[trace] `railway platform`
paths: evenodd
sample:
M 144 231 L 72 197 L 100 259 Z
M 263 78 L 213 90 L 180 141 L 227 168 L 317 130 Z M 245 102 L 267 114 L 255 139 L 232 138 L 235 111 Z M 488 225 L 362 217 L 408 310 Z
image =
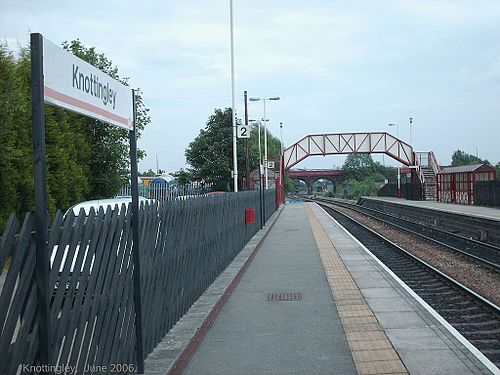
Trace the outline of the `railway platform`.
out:
M 470 205 L 447 203 L 432 201 L 412 201 L 401 198 L 387 197 L 363 197 L 364 200 L 388 202 L 394 204 L 425 209 L 438 211 L 455 214 L 472 216 L 485 219 L 500 221 L 500 209 L 498 208 L 486 207 Z
M 362 197 L 359 202 L 362 206 L 384 212 L 407 220 L 425 224 L 429 226 L 437 228 L 488 243 L 500 247 L 500 209 L 487 207 L 454 204 L 431 201 L 409 201 L 401 198 L 381 197 Z
M 452 328 L 355 239 L 314 203 L 296 202 L 282 206 L 211 286 L 167 335 L 146 360 L 146 374 L 318 374 L 500 374 L 499 370 Z

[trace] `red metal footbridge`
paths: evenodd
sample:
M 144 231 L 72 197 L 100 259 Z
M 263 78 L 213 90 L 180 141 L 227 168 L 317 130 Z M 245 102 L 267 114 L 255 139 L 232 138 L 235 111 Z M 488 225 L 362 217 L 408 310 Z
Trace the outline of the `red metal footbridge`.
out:
M 281 175 L 305 159 L 310 156 L 319 156 L 349 154 L 385 154 L 406 166 L 410 168 L 413 181 L 419 180 L 425 188 L 426 184 L 435 186 L 435 176 L 439 171 L 439 167 L 432 152 L 426 153 L 415 153 L 413 147 L 409 144 L 390 134 L 385 132 L 352 132 L 350 133 L 339 133 L 307 135 L 283 151 L 281 163 Z M 422 155 L 425 155 L 425 164 L 422 163 Z M 279 187 L 283 188 L 282 177 Z M 430 192 L 436 189 L 428 189 Z

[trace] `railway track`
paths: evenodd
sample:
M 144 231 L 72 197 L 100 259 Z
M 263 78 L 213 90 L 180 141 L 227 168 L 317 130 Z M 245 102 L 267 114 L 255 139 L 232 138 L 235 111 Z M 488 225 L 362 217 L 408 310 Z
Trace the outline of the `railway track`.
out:
M 326 203 L 340 206 L 355 211 L 359 213 L 420 237 L 427 241 L 437 244 L 462 255 L 500 273 L 500 248 L 493 245 L 462 236 L 449 232 L 410 221 L 382 212 L 368 208 L 345 202 L 334 201 L 325 199 L 313 199 L 313 201 Z
M 500 368 L 500 308 L 428 264 L 422 261 L 376 232 L 332 207 L 319 203 L 326 211 L 330 215 L 342 225 L 413 290 L 491 361 Z

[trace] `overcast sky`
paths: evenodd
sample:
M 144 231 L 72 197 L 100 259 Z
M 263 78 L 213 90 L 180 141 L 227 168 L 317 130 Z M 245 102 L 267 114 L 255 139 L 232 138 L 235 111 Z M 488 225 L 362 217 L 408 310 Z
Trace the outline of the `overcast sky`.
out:
M 500 160 L 500 1 L 422 1 L 234 0 L 235 23 L 235 62 L 238 117 L 243 117 L 243 91 L 247 90 L 250 96 L 263 97 L 279 96 L 282 100 L 268 103 L 267 110 L 271 132 L 279 137 L 279 121 L 284 123 L 283 139 L 286 147 L 308 134 L 360 131 L 388 131 L 396 135 L 396 129 L 387 123 L 398 123 L 400 138 L 409 141 L 408 117 L 413 117 L 412 143 L 417 151 L 434 151 L 442 165 L 450 164 L 452 151 L 460 149 L 495 163 Z M 120 75 L 130 77 L 131 86 L 141 88 L 152 119 L 138 145 L 148 153 L 139 170 L 155 169 L 155 155 L 159 160 L 160 168 L 171 172 L 185 166 L 184 150 L 204 126 L 213 109 L 231 107 L 229 16 L 229 0 L 137 1 L 64 1 L 0 0 L 0 37 L 13 49 L 29 45 L 29 32 L 39 32 L 56 44 L 78 38 L 87 46 L 94 46 L 118 66 Z M 337 156 L 307 158 L 297 167 L 324 168 L 341 165 L 344 158 Z M 249 105 L 250 118 L 262 118 L 262 104 L 256 102 Z

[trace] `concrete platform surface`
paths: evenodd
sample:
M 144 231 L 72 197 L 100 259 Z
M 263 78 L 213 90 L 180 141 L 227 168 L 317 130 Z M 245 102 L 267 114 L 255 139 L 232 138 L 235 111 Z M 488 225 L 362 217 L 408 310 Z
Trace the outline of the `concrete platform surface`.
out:
M 229 374 L 328 374 L 334 365 L 339 374 L 356 374 L 356 369 L 351 356 L 347 340 L 329 288 L 308 220 L 304 213 L 303 204 L 291 204 L 286 207 L 216 322 L 186 369 L 184 374 Z M 292 301 L 269 301 L 268 293 L 288 293 L 300 293 L 300 299 Z
M 312 203 L 291 203 L 284 206 L 258 234 L 171 331 L 146 361 L 146 374 L 279 374 L 481 374 L 500 373 L 481 362 L 481 358 L 450 331 L 442 320 L 401 284 L 399 280 L 318 206 Z
M 486 218 L 500 221 L 500 208 L 487 207 L 447 203 L 432 201 L 412 201 L 400 198 L 388 197 L 362 197 L 363 199 L 372 200 L 380 200 L 403 205 L 418 207 L 442 211 L 450 213 L 463 214 L 484 218 Z

